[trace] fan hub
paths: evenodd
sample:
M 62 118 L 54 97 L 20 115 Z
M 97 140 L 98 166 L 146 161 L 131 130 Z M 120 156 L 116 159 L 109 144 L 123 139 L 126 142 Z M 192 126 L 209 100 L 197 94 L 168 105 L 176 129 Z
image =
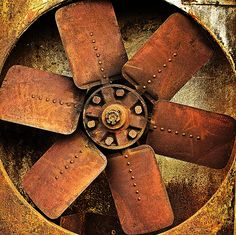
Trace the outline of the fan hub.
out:
M 110 129 L 118 129 L 122 127 L 125 123 L 127 119 L 128 114 L 126 108 L 123 106 L 119 104 L 114 104 L 110 105 L 106 108 L 104 110 L 102 114 L 102 121 L 105 126 Z
M 114 84 L 105 86 L 98 89 L 90 96 L 85 104 L 83 115 L 85 129 L 92 140 L 102 147 L 110 149 L 123 149 L 135 143 L 142 135 L 146 127 L 147 121 L 147 108 L 145 102 L 137 92 L 128 87 L 123 85 Z

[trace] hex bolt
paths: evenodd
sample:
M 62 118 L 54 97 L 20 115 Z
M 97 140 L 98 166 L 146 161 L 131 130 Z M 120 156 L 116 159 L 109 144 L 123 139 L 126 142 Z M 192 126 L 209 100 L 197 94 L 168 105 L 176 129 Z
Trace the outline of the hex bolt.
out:
M 130 138 L 134 139 L 134 137 L 135 139 L 138 133 L 134 130 L 130 130 L 128 134 Z
M 96 126 L 96 122 L 93 120 L 91 120 L 87 122 L 87 127 L 90 128 L 90 129 L 95 127 Z
M 101 97 L 97 96 L 94 96 L 92 99 L 93 103 L 98 104 L 101 102 Z
M 135 113 L 137 114 L 141 114 L 142 112 L 142 106 L 138 105 L 136 106 L 135 107 Z
M 105 140 L 105 144 L 108 146 L 110 146 L 114 141 L 113 137 L 109 136 L 111 137 L 107 137 Z
M 124 89 L 117 89 L 116 92 L 116 96 L 121 97 L 123 97 L 125 93 Z

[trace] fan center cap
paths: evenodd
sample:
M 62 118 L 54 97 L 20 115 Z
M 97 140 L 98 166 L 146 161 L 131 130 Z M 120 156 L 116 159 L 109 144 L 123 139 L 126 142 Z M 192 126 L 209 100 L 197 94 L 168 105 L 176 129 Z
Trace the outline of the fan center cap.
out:
M 127 110 L 122 105 L 118 104 L 114 104 L 110 105 L 106 108 L 104 110 L 102 114 L 102 121 L 104 125 L 110 129 L 118 129 L 123 126 L 127 119 Z

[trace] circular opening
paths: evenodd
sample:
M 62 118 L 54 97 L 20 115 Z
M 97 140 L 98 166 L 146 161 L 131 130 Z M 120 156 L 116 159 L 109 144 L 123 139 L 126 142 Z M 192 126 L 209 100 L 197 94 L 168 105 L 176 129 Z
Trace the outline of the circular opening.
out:
M 180 161 L 163 156 L 157 155 L 161 171 L 174 212 L 175 216 L 174 224 L 165 230 L 170 229 L 184 221 L 195 213 L 207 202 L 220 186 L 222 181 L 227 173 L 230 165 L 221 170 L 215 170 Z M 235 83 L 234 77 L 229 64 L 221 50 L 215 44 L 215 53 L 214 58 L 189 81 L 175 96 L 172 101 L 200 108 L 211 111 L 227 114 L 235 118 L 236 117 L 234 97 Z M 55 22 L 54 15 L 55 11 L 53 10 L 43 16 L 28 29 L 17 43 L 6 62 L 1 77 L 2 81 L 10 65 L 19 64 L 69 76 L 72 76 L 68 64 Z M 34 206 L 23 190 L 22 185 L 22 179 L 25 174 L 31 167 L 43 154 L 61 135 L 51 133 L 0 121 L 1 132 L 0 139 L 0 145 L 1 159 L 9 176 L 17 188 L 28 201 Z M 129 59 L 135 53 L 170 14 L 179 11 L 175 8 L 162 2 L 153 4 L 152 1 L 146 1 L 134 5 L 128 2 L 114 3 L 115 9 Z M 102 174 L 95 181 L 64 214 L 65 215 L 87 211 L 94 212 L 105 215 L 114 215 L 116 212 L 105 176 Z M 99 219 L 91 219 L 87 220 L 92 224 L 96 224 Z M 60 224 L 60 220 L 54 220 L 55 223 Z

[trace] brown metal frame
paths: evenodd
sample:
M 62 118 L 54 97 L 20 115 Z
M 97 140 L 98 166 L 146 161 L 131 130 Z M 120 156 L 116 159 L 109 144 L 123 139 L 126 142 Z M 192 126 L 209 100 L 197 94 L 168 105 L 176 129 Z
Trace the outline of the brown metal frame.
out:
M 5 171 L 1 162 L 0 164 L 0 176 L 1 182 L 0 194 L 3 199 L 0 204 L 1 228 L 3 232 L 8 228 L 12 231 L 20 231 L 23 233 L 31 233 L 36 232 L 39 234 L 73 234 L 57 226 L 56 226 L 45 219 L 40 214 L 30 207 L 15 188 Z M 4 39 L 0 43 L 1 50 L 0 61 L 1 67 L 2 67 L 6 58 L 17 39 L 36 18 L 52 7 L 64 1 L 46 1 L 41 0 L 35 1 L 23 1 L 19 0 L 15 3 L 11 3 L 8 5 L 0 6 L 4 10 L 3 13 L 3 23 L 6 27 L 3 26 L 0 33 Z M 231 200 L 232 196 L 231 192 L 234 184 L 234 176 L 235 170 L 234 168 L 235 146 L 232 156 L 231 166 L 226 178 L 217 192 L 202 209 L 184 223 L 163 234 L 186 234 L 190 231 L 194 234 L 200 234 L 203 228 L 206 231 L 215 231 L 222 226 L 222 221 L 218 222 L 217 218 L 221 218 L 225 213 L 222 205 L 227 204 Z M 9 26 L 13 24 L 18 25 L 16 29 Z M 7 16 L 11 13 L 12 18 L 10 20 Z M 208 224 L 204 222 L 208 220 Z M 12 203 L 9 205 L 9 201 Z

